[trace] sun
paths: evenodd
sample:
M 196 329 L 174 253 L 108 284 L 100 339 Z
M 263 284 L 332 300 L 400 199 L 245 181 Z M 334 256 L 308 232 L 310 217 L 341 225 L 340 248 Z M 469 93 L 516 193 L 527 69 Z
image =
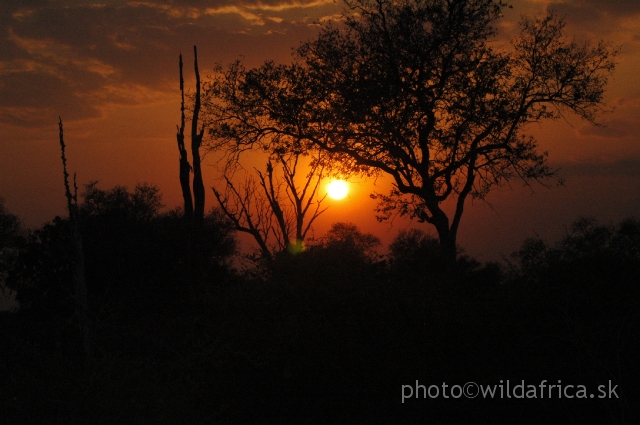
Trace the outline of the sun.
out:
M 348 193 L 348 186 L 346 182 L 341 180 L 335 180 L 331 181 L 327 187 L 327 191 L 329 196 L 334 199 L 337 200 L 343 199 Z

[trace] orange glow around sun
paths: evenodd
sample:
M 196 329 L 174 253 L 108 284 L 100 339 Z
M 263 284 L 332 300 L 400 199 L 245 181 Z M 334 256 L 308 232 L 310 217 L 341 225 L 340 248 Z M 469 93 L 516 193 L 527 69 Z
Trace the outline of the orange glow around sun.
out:
M 341 180 L 333 180 L 328 184 L 327 189 L 328 194 L 332 199 L 339 200 L 344 198 L 348 193 L 348 186 L 346 182 Z

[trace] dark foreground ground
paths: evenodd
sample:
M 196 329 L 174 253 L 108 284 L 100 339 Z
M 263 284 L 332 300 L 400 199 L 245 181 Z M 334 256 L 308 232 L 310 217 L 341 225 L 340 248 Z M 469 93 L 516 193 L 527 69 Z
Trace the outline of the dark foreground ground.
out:
M 429 277 L 389 275 L 375 270 L 354 274 L 338 270 L 294 269 L 294 264 L 287 272 L 260 282 L 231 279 L 215 289 L 199 305 L 169 304 L 149 306 L 133 305 L 95 327 L 92 358 L 84 362 L 75 329 L 56 318 L 29 313 L 3 314 L 0 320 L 0 421 L 7 423 L 248 423 L 459 423 L 463 418 L 472 423 L 635 423 L 638 414 L 639 282 L 623 275 L 611 280 L 605 276 L 581 276 L 570 282 L 498 282 L 490 275 L 479 273 L 431 281 Z M 460 396 L 459 388 L 469 381 L 482 385 L 504 385 L 493 398 Z M 524 381 L 526 398 L 516 399 L 513 387 Z M 438 385 L 438 398 L 424 397 L 426 389 L 416 388 L 416 380 L 434 395 Z M 548 388 L 560 381 L 570 389 Z M 508 380 L 511 399 L 506 395 Z
M 17 313 L 0 313 L 0 423 L 15 424 L 235 424 L 378 423 L 635 424 L 640 416 L 640 221 L 631 219 L 615 227 L 603 227 L 588 221 L 576 222 L 570 235 L 554 246 L 531 238 L 507 265 L 481 264 L 461 256 L 455 271 L 441 265 L 433 241 L 416 232 L 399 236 L 384 261 L 371 250 L 375 238 L 360 234 L 355 226 L 343 226 L 332 237 L 296 255 L 284 254 L 241 274 L 228 267 L 233 251 L 231 234 L 221 221 L 207 223 L 197 256 L 185 254 L 185 231 L 176 215 L 121 213 L 122 209 L 87 211 L 83 229 L 89 320 L 89 352 L 84 352 L 73 285 L 68 224 L 58 218 L 18 244 L 7 282 L 15 288 L 23 308 Z M 477 395 L 478 386 L 495 388 L 494 396 Z

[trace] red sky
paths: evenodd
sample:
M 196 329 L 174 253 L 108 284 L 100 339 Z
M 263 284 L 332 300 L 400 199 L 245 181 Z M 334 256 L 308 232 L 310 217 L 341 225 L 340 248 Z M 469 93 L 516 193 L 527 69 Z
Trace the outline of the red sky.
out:
M 168 208 L 181 203 L 175 130 L 180 118 L 177 55 L 184 52 L 187 87 L 192 87 L 192 46 L 198 45 L 201 74 L 210 74 L 215 63 L 226 64 L 243 56 L 246 66 L 257 66 L 269 58 L 279 62 L 291 61 L 291 48 L 316 34 L 315 20 L 339 16 L 343 6 L 330 0 L 277 0 L 233 2 L 228 0 L 144 1 L 104 0 L 4 0 L 0 6 L 0 194 L 7 208 L 33 227 L 66 212 L 57 131 L 58 115 L 64 120 L 69 170 L 76 171 L 80 185 L 98 179 L 104 189 L 117 184 L 133 187 L 138 181 L 159 185 Z M 566 182 L 565 187 L 525 189 L 519 181 L 491 193 L 485 203 L 468 204 L 460 231 L 459 243 L 471 254 L 486 261 L 514 251 L 525 237 L 537 234 L 555 241 L 569 224 L 579 216 L 594 216 L 604 223 L 614 223 L 627 216 L 640 214 L 640 83 L 640 3 L 636 0 L 566 0 L 559 2 L 540 0 L 515 0 L 500 24 L 503 34 L 512 34 L 521 15 L 542 15 L 550 6 L 568 21 L 567 32 L 580 39 L 607 40 L 620 47 L 619 65 L 608 87 L 606 102 L 616 110 L 599 117 L 607 127 L 597 129 L 572 117 L 530 128 Z M 320 236 L 334 221 L 350 221 L 388 241 L 408 222 L 376 223 L 369 195 L 373 182 L 354 184 L 348 200 L 327 202 L 332 206 L 319 220 L 314 233 Z M 205 162 L 205 185 L 216 185 L 214 164 Z M 213 206 L 214 199 L 208 191 L 207 208 Z M 381 191 L 386 181 L 377 181 Z

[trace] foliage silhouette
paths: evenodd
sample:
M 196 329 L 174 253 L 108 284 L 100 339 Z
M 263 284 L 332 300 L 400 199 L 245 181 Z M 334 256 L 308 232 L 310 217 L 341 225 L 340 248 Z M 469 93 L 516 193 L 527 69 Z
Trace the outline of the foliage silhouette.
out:
M 287 67 L 270 63 L 249 72 L 236 65 L 217 81 L 222 108 L 213 110 L 215 143 L 232 148 L 259 147 L 284 154 L 324 149 L 341 155 L 336 165 L 345 171 L 386 172 L 396 178 L 396 192 L 381 196 L 380 213 L 404 213 L 436 225 L 438 240 L 414 229 L 398 234 L 386 259 L 378 254 L 380 240 L 350 223 L 335 223 L 324 237 L 308 242 L 305 250 L 280 251 L 268 265 L 260 264 L 253 274 L 238 275 L 230 266 L 235 249 L 234 225 L 221 210 L 204 215 L 194 252 L 192 227 L 181 210 L 163 211 L 159 189 L 150 185 L 101 189 L 96 182 L 86 186 L 77 210 L 84 243 L 88 303 L 93 325 L 95 361 L 81 369 L 82 339 L 78 331 L 73 285 L 73 238 L 70 218 L 56 217 L 21 240 L 18 221 L 0 205 L 0 262 L 9 246 L 8 286 L 17 290 L 22 309 L 16 314 L 0 313 L 0 410 L 6 423 L 424 423 L 465 423 L 485 416 L 497 423 L 634 423 L 640 411 L 638 354 L 640 337 L 640 221 L 632 218 L 612 227 L 581 219 L 555 244 L 530 238 L 514 256 L 505 281 L 502 266 L 458 254 L 454 238 L 466 196 L 483 197 L 490 188 L 518 175 L 526 181 L 553 174 L 532 139 L 516 137 L 526 122 L 557 117 L 558 110 L 535 106 L 541 91 L 547 87 L 559 97 L 552 99 L 592 122 L 608 74 L 613 68 L 611 48 L 603 44 L 591 47 L 562 41 L 562 23 L 551 18 L 525 22 L 523 35 L 509 54 L 490 49 L 485 42 L 504 4 L 490 0 L 351 1 L 345 29 L 324 28 L 319 36 L 298 50 L 299 63 Z M 562 398 L 472 400 L 415 398 L 400 404 L 401 385 L 476 382 L 485 386 L 506 381 L 554 384 L 556 379 L 593 388 L 610 381 L 619 386 L 620 398 L 581 401 Z M 458 197 L 457 210 L 446 225 L 439 209 L 446 197 Z M 513 103 L 524 98 L 525 79 L 530 83 L 533 107 L 513 110 Z M 188 293 L 195 265 L 202 268 L 197 278 L 204 287 L 195 297 Z M 436 77 L 444 77 L 428 96 L 414 91 L 427 90 Z M 415 58 L 424 59 L 419 72 L 411 72 Z M 526 59 L 521 52 L 544 54 Z
M 640 371 L 633 360 L 634 354 L 640 347 L 638 332 L 640 325 L 640 288 L 637 283 L 640 279 L 640 221 L 636 218 L 627 218 L 617 225 L 601 225 L 591 218 L 580 218 L 571 225 L 566 236 L 553 245 L 538 238 L 531 238 L 524 241 L 521 249 L 513 254 L 511 266 L 516 273 L 511 279 L 522 295 L 530 300 L 529 306 L 541 320 L 554 320 L 557 326 L 546 335 L 541 334 L 539 339 L 555 349 L 568 350 L 573 356 L 577 370 L 601 380 L 614 379 L 621 386 L 628 388 Z M 623 396 L 607 401 L 612 423 L 627 423 L 632 416 L 633 404 L 629 399 L 632 393 L 629 389 Z
M 490 0 L 352 1 L 348 0 L 344 27 L 322 22 L 319 36 L 296 49 L 296 61 L 291 65 L 277 65 L 269 61 L 259 68 L 247 70 L 235 63 L 214 82 L 216 101 L 210 101 L 208 108 L 215 119 L 210 133 L 219 145 L 234 146 L 240 151 L 256 144 L 266 148 L 297 146 L 319 148 L 342 157 L 342 168 L 390 175 L 394 185 L 390 194 L 377 194 L 379 219 L 386 219 L 397 213 L 434 225 L 446 260 L 455 263 L 457 233 L 467 197 L 482 198 L 494 187 L 516 178 L 527 183 L 555 176 L 533 138 L 525 135 L 529 123 L 562 117 L 568 111 L 594 124 L 608 78 L 614 68 L 616 51 L 603 41 L 595 45 L 568 40 L 564 34 L 564 22 L 551 14 L 541 19 L 523 19 L 520 36 L 513 40 L 511 50 L 494 48 L 490 41 L 496 34 L 496 24 L 506 3 Z M 456 209 L 449 217 L 441 203 L 452 198 Z
M 8 276 L 8 271 L 12 268 L 19 251 L 24 247 L 26 233 L 22 226 L 20 218 L 7 210 L 4 204 L 4 199 L 0 197 L 0 282 L 4 282 L 4 279 Z
M 437 239 L 426 234 L 423 230 L 413 228 L 401 231 L 394 239 L 389 247 L 389 261 L 391 269 L 398 276 L 403 278 L 408 277 L 409 273 L 414 272 L 420 275 L 441 271 L 443 262 L 441 260 L 440 246 Z
M 80 372 L 77 367 L 79 341 L 66 319 L 73 314 L 63 288 L 70 288 L 70 269 L 62 247 L 71 242 L 61 217 L 36 230 L 27 250 L 37 264 L 30 296 L 34 303 L 15 315 L 0 315 L 0 343 L 0 370 L 8 379 L 0 381 L 0 406 L 9 422 L 32 423 L 144 423 L 196 423 L 214 420 L 220 423 L 419 422 L 447 423 L 487 415 L 495 422 L 537 424 L 552 416 L 560 422 L 632 423 L 638 408 L 633 384 L 640 374 L 635 356 L 640 347 L 638 311 L 638 220 L 630 219 L 614 227 L 584 221 L 571 228 L 568 237 L 554 245 L 543 243 L 545 253 L 557 250 L 562 254 L 537 255 L 535 269 L 568 267 L 563 282 L 544 272 L 534 275 L 525 263 L 513 262 L 511 280 L 501 281 L 493 266 L 462 256 L 459 270 L 433 274 L 416 260 L 424 249 L 437 257 L 436 244 L 421 232 L 407 231 L 397 237 L 386 263 L 375 252 L 376 238 L 347 223 L 337 223 L 328 234 L 297 255 L 285 252 L 276 256 L 267 275 L 256 277 L 227 274 L 226 284 L 211 286 L 212 293 L 198 306 L 172 288 L 179 286 L 183 267 L 172 254 L 180 251 L 181 211 L 161 213 L 157 190 L 147 185 L 130 192 L 119 187 L 105 190 L 89 184 L 82 203 L 87 245 L 87 280 L 92 306 L 108 297 L 95 338 L 96 357 L 90 371 Z M 400 404 L 400 388 L 417 380 L 423 385 L 473 381 L 487 385 L 507 379 L 535 384 L 541 381 L 583 384 L 593 388 L 610 380 L 619 386 L 620 398 L 586 403 L 568 399 L 522 400 L 503 399 L 480 403 L 455 399 L 412 399 Z M 612 267 L 611 256 L 622 270 L 619 279 L 598 267 Z M 221 269 L 207 275 L 211 285 L 221 281 Z M 99 281 L 94 273 L 110 273 L 111 282 Z M 113 288 L 107 297 L 95 288 L 108 284 Z M 396 274 L 400 263 L 410 278 Z M 224 252 L 214 256 L 224 268 Z M 591 269 L 579 272 L 586 263 L 597 263 Z M 230 237 L 222 225 L 219 235 Z M 124 250 L 123 258 L 116 257 L 118 248 Z M 134 263 L 145 266 L 136 273 Z M 59 288 L 44 283 L 58 281 Z
M 144 184 L 137 185 L 132 192 L 120 185 L 105 191 L 99 188 L 96 181 L 86 185 L 79 208 L 82 224 L 89 301 L 93 314 L 142 315 L 146 312 L 179 307 L 188 284 L 185 280 L 188 259 L 182 249 L 187 233 L 183 228 L 189 225 L 181 220 L 179 211 L 163 212 L 160 194 L 157 187 Z M 32 233 L 26 251 L 19 259 L 19 265 L 9 282 L 18 292 L 18 298 L 25 310 L 48 311 L 52 309 L 63 317 L 70 317 L 63 307 L 71 302 L 69 253 L 72 246 L 68 233 L 69 219 L 57 217 Z M 228 261 L 236 249 L 231 226 L 218 212 L 214 211 L 205 217 L 203 236 L 203 267 L 210 277 L 217 276 L 223 279 L 229 270 Z
M 354 223 L 337 222 L 333 224 L 321 242 L 320 246 L 325 249 L 336 251 L 340 253 L 351 252 L 354 256 L 358 257 L 367 262 L 375 262 L 377 255 L 376 248 L 381 244 L 380 239 L 373 235 L 368 233 L 362 233 Z
M 521 249 L 511 256 L 516 260 L 521 275 L 519 279 L 526 279 L 533 282 L 569 285 L 576 284 L 585 285 L 593 281 L 598 282 L 607 281 L 611 283 L 623 281 L 640 277 L 637 266 L 640 258 L 640 222 L 634 218 L 628 218 L 616 226 L 599 225 L 593 218 L 581 218 L 573 223 L 567 235 L 552 247 L 540 238 L 529 238 L 524 241 Z
M 368 280 L 374 279 L 380 270 L 379 257 L 375 249 L 380 245 L 380 239 L 371 234 L 361 232 L 357 226 L 351 223 L 338 222 L 333 224 L 327 234 L 322 238 L 311 242 L 306 246 L 304 251 L 297 253 L 284 252 L 277 256 L 272 268 L 273 272 L 271 279 L 275 282 L 283 281 L 292 282 L 296 285 L 312 285 L 318 282 L 318 277 L 322 277 L 321 286 L 334 291 L 340 291 L 348 287 L 365 285 Z

